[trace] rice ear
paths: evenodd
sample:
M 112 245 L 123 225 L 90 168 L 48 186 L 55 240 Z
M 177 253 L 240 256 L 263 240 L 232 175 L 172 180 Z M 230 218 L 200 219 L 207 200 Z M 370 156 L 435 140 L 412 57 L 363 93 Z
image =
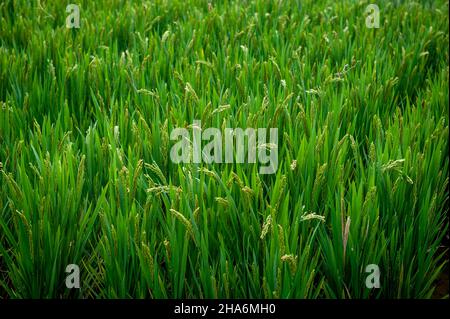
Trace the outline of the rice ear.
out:
M 343 235 L 343 254 L 344 264 L 345 262 L 346 250 L 347 246 L 349 231 L 350 226 L 351 222 L 351 219 L 349 215 L 347 218 Z

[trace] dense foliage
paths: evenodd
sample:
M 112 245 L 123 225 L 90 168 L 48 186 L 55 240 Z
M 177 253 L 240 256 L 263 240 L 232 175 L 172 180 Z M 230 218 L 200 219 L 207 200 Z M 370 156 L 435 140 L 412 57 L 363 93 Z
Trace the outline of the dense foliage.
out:
M 449 114 L 448 116 L 449 53 L 448 1 L 376 1 L 380 9 L 380 28 L 365 27 L 367 1 L 202 1 L 198 0 L 152 1 L 98 0 L 80 2 L 81 28 L 66 29 L 66 1 L 3 0 L 0 4 L 0 297 L 4 298 L 40 297 L 71 298 L 193 298 L 365 298 L 432 297 L 436 279 L 447 262 L 440 246 L 448 226 Z M 277 174 L 258 175 L 258 164 L 174 164 L 170 159 L 171 129 L 190 126 L 196 118 L 202 121 L 202 127 L 273 127 L 279 130 Z M 66 289 L 66 265 L 77 264 L 81 270 L 81 289 Z M 379 265 L 381 288 L 369 289 L 365 285 L 368 264 Z

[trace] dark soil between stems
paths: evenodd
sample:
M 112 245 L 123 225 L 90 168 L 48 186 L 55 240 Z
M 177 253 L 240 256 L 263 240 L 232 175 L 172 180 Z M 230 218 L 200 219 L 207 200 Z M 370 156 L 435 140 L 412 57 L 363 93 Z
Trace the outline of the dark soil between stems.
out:
M 449 263 L 447 263 L 443 270 L 441 274 L 438 278 L 436 282 L 436 288 L 432 296 L 433 299 L 436 299 L 449 298 Z M 445 257 L 448 261 L 449 259 L 449 248 L 450 247 L 446 246 L 441 248 L 442 250 L 447 249 L 447 251 Z

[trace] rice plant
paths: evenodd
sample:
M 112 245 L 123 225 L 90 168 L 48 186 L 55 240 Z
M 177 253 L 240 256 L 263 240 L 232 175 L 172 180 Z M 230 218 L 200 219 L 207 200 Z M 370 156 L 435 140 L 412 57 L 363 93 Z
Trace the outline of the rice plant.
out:
M 0 298 L 415 298 L 448 297 L 448 290 L 437 293 L 437 281 L 448 266 L 448 256 L 449 108 L 449 50 L 448 1 L 376 1 L 380 11 L 380 28 L 366 27 L 368 1 L 280 0 L 209 1 L 205 0 L 163 1 L 79 0 L 80 28 L 67 28 L 67 1 L 3 0 L 0 9 Z M 192 128 L 194 120 L 201 120 L 202 128 L 278 128 L 278 166 L 275 174 L 259 174 L 257 163 L 174 163 L 170 156 L 173 128 Z M 68 289 L 65 283 L 69 263 L 80 266 L 80 289 Z M 379 287 L 367 287 L 367 265 L 375 265 L 380 269 Z

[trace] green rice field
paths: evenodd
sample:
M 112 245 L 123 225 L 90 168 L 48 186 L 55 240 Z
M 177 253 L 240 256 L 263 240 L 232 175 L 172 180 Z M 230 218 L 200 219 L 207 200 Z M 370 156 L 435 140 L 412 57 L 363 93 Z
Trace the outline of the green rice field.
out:
M 283 0 L 208 1 L 204 0 L 115 0 L 77 1 L 80 23 L 66 1 L 1 0 L 0 5 L 0 299 L 43 298 L 301 298 L 361 299 L 384 298 L 448 298 L 448 270 L 449 190 L 449 1 L 375 1 L 379 9 L 379 27 L 367 26 L 369 1 Z M 278 156 L 273 174 L 260 174 L 261 161 L 174 162 L 170 153 L 177 141 L 170 137 L 177 127 L 192 131 L 214 128 L 223 135 L 226 128 L 277 128 L 276 143 L 258 144 L 258 149 Z M 68 264 L 79 269 L 79 287 L 68 287 L 68 280 Z M 194 156 L 190 147 L 187 156 Z

